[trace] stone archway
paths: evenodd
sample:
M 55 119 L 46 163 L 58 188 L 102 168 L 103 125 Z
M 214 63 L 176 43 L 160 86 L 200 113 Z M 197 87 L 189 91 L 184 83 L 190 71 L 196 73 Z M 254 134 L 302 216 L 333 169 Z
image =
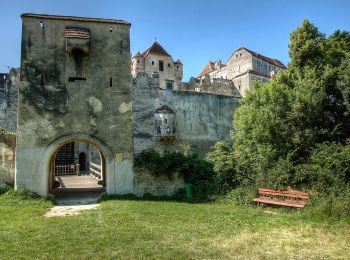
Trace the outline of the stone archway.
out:
M 74 138 L 65 141 L 59 145 L 50 158 L 49 175 L 49 194 L 54 195 L 55 200 L 69 202 L 75 201 L 97 200 L 106 190 L 106 166 L 105 157 L 100 149 L 90 140 L 85 140 Z M 90 165 L 86 171 L 86 166 L 87 162 Z M 92 157 L 91 150 L 95 151 Z M 86 153 L 88 153 L 88 158 L 86 158 Z
M 113 158 L 112 153 L 98 140 L 94 137 L 83 134 L 75 134 L 68 136 L 62 137 L 56 140 L 50 144 L 46 151 L 46 155 L 49 155 L 48 171 L 47 176 L 47 193 L 52 195 L 52 192 L 55 188 L 55 174 L 57 170 L 56 163 L 56 157 L 61 148 L 70 143 L 79 142 L 83 142 L 91 145 L 95 147 L 99 154 L 101 159 L 101 165 L 102 177 L 100 182 L 98 183 L 105 187 L 107 191 L 111 190 L 110 184 L 114 184 L 108 181 L 110 172 L 114 173 L 113 164 L 109 163 Z M 78 172 L 80 166 L 72 166 L 78 168 L 74 169 Z

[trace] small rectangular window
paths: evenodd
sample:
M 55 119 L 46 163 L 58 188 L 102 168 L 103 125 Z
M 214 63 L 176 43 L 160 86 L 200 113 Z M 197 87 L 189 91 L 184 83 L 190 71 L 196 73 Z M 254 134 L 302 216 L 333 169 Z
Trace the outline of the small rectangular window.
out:
M 154 61 L 152 61 L 152 65 L 154 65 Z
M 169 69 L 171 66 L 171 64 L 169 62 L 168 65 Z
M 112 77 L 110 77 L 110 83 L 109 81 L 110 85 L 109 83 L 110 87 L 112 87 Z
M 166 118 L 165 121 L 166 125 L 168 122 Z
M 161 60 L 159 60 L 159 71 L 164 71 L 164 62 Z
M 167 82 L 166 85 L 166 89 L 168 90 L 172 90 L 173 88 L 173 83 L 171 82 Z

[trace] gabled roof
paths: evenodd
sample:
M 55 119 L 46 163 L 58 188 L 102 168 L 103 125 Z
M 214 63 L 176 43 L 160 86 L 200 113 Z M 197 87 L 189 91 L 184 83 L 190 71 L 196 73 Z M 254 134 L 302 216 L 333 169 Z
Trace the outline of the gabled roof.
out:
M 243 50 L 245 50 L 257 58 L 258 58 L 276 66 L 277 66 L 283 69 L 287 69 L 287 68 L 283 63 L 276 59 L 270 58 L 255 52 L 248 49 L 244 47 L 241 47 L 234 51 L 233 54 L 230 56 L 229 61 L 233 55 L 238 51 Z
M 209 61 L 205 66 L 198 76 L 197 77 L 199 78 L 211 72 L 211 71 L 215 70 L 214 62 L 213 62 L 209 60 Z
M 199 78 L 215 70 L 216 69 L 215 66 L 215 62 L 213 62 L 209 60 L 208 64 L 205 66 L 201 72 L 197 77 Z M 220 63 L 220 68 L 226 67 L 228 65 Z
M 139 51 L 131 58 L 141 57 L 142 57 L 142 56 Z
M 174 113 L 175 115 L 175 112 L 166 105 L 164 105 L 160 107 L 155 110 L 155 113 Z
M 179 64 L 183 65 L 181 61 L 178 59 L 173 63 L 178 64 Z
M 163 47 L 156 41 L 152 44 L 152 46 L 150 47 L 141 54 L 144 58 L 145 57 L 150 53 L 164 56 L 171 57 L 171 55 L 167 53 Z

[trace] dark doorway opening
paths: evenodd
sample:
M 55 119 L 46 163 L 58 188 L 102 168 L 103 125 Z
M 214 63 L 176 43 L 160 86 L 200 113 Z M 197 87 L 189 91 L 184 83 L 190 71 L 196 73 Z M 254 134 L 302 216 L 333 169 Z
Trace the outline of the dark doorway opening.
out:
M 79 168 L 80 172 L 86 171 L 86 154 L 83 152 L 82 151 L 79 155 Z

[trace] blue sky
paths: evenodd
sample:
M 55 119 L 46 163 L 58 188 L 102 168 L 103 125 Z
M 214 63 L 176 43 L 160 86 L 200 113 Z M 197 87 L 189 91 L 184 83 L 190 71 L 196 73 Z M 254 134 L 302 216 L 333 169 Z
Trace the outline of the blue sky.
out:
M 317 0 L 252 0 L 248 1 L 224 0 L 200 0 L 196 1 L 184 0 L 127 0 L 101 0 L 97 1 L 89 0 L 13 0 L 9 1 L 5 0 L 1 2 L 0 24 L 2 36 L 0 42 L 0 71 L 7 71 L 6 66 L 18 67 L 20 62 L 21 14 L 27 12 L 63 15 L 82 16 L 123 19 L 131 22 L 131 50 L 133 54 L 138 50 L 142 51 L 152 44 L 156 35 L 158 41 L 175 59 L 179 58 L 184 63 L 184 80 L 188 80 L 190 76 L 196 76 L 208 61 L 220 59 L 225 63 L 235 49 L 243 46 L 265 55 L 278 59 L 287 64 L 289 60 L 288 53 L 289 33 L 302 23 L 302 19 L 308 19 L 318 27 L 320 31 L 329 35 L 337 29 L 350 31 L 350 0 L 344 0 Z

